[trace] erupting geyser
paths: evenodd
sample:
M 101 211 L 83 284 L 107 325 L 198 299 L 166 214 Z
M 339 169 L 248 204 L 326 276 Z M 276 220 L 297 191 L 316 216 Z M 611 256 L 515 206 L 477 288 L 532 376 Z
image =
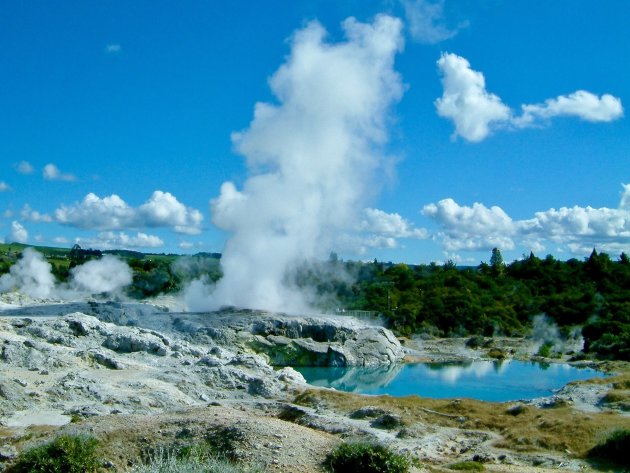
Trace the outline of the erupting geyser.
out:
M 245 157 L 249 176 L 240 191 L 232 182 L 224 182 L 219 197 L 211 201 L 213 223 L 230 233 L 221 262 L 224 275 L 215 287 L 207 287 L 200 280 L 188 287 L 186 302 L 190 310 L 210 310 L 229 305 L 270 310 L 299 311 L 308 309 L 309 299 L 293 287 L 287 276 L 296 261 L 318 257 L 322 258 L 359 227 L 359 216 L 376 186 L 374 176 L 386 162 L 382 147 L 387 139 L 388 109 L 402 96 L 403 88 L 400 76 L 394 69 L 394 56 L 403 46 L 400 20 L 380 14 L 371 24 L 360 23 L 352 17 L 343 22 L 346 42 L 326 43 L 326 30 L 315 21 L 295 33 L 291 42 L 291 52 L 286 61 L 268 81 L 277 103 L 256 103 L 252 122 L 247 129 L 231 136 L 236 150 Z

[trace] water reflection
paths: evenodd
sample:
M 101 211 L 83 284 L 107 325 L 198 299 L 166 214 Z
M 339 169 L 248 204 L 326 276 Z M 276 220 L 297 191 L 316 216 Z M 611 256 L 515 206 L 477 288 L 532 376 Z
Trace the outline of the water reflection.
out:
M 394 365 L 371 367 L 327 367 L 296 368 L 304 374 L 308 373 L 307 381 L 313 385 L 325 387 L 329 387 L 348 392 L 366 392 L 383 388 L 388 386 L 390 382 L 397 378 L 398 375 L 405 365 L 399 364 Z
M 477 361 L 442 363 L 422 363 L 381 367 L 319 368 L 297 368 L 310 384 L 351 392 L 370 394 L 387 394 L 395 396 L 416 395 L 436 398 L 467 397 L 491 401 L 506 401 L 546 396 L 573 380 L 584 379 L 603 376 L 603 374 L 591 369 L 585 368 L 580 369 L 566 364 L 543 364 L 510 360 L 498 360 L 494 361 Z

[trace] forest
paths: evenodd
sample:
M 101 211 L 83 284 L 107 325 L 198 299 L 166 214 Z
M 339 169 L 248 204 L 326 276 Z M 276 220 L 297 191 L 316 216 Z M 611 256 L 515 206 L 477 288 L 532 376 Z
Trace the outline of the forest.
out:
M 287 277 L 287 283 L 308 294 L 323 312 L 346 313 L 355 310 L 369 311 L 380 315 L 395 333 L 406 336 L 420 335 L 442 337 L 481 335 L 486 336 L 525 336 L 530 332 L 534 318 L 543 314 L 558 326 L 561 335 L 568 336 L 580 328 L 585 341 L 584 353 L 601 358 L 630 360 L 630 259 L 624 252 L 615 261 L 607 254 L 594 250 L 588 258 L 562 261 L 548 255 L 542 259 L 532 253 L 508 264 L 504 263 L 500 250 L 494 248 L 488 262 L 462 268 L 451 261 L 440 265 L 435 263 L 414 265 L 379 262 L 342 261 L 333 253 L 327 261 L 303 261 Z M 70 250 L 38 247 L 51 265 L 53 273 L 59 282 L 66 281 L 72 267 L 109 253 L 124 259 L 133 270 L 133 282 L 126 290 L 129 297 L 140 299 L 164 293 L 178 293 L 189 281 L 201 277 L 213 282 L 221 278 L 220 253 L 202 253 L 192 256 L 167 255 L 115 250 L 101 252 L 76 246 Z M 23 245 L 0 245 L 0 274 L 7 272 L 20 255 Z

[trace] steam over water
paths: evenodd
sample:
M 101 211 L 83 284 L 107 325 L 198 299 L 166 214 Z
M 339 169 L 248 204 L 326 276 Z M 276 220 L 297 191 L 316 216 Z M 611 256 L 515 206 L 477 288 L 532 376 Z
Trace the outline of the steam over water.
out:
M 338 43 L 327 43 L 325 29 L 315 21 L 293 34 L 290 55 L 268 81 L 277 103 L 256 103 L 250 127 L 232 136 L 235 149 L 245 157 L 249 176 L 240 190 L 230 181 L 222 185 L 219 197 L 210 201 L 214 224 L 230 234 L 222 259 L 223 278 L 213 288 L 198 280 L 187 289 L 186 302 L 190 310 L 210 310 L 229 305 L 270 310 L 301 311 L 309 309 L 309 296 L 296 291 L 287 275 L 297 261 L 317 257 L 324 258 L 343 241 L 351 240 L 353 232 L 359 225 L 359 215 L 371 196 L 376 174 L 387 163 L 381 148 L 387 140 L 388 109 L 401 98 L 403 89 L 400 76 L 394 69 L 394 56 L 403 46 L 400 20 L 381 15 L 368 25 L 349 17 L 343 24 L 346 40 Z

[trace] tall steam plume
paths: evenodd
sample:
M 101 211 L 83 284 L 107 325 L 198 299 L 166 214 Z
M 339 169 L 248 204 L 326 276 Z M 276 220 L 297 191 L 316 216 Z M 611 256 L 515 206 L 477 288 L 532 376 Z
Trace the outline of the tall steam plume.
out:
M 224 276 L 214 288 L 208 288 L 198 281 L 188 289 L 186 302 L 190 310 L 206 310 L 228 305 L 272 310 L 297 311 L 306 309 L 309 303 L 286 279 L 296 261 L 327 256 L 337 239 L 359 228 L 359 213 L 365 206 L 374 186 L 376 173 L 384 164 L 381 146 L 386 142 L 388 110 L 402 96 L 403 88 L 399 74 L 393 69 L 395 53 L 402 49 L 401 21 L 381 14 L 369 25 L 350 18 L 343 22 L 346 41 L 333 44 L 326 42 L 326 30 L 315 21 L 293 34 L 289 58 L 268 81 L 278 104 L 257 103 L 250 127 L 232 136 L 235 149 L 246 158 L 249 176 L 240 191 L 231 181 L 222 185 L 219 197 L 210 202 L 214 223 L 231 234 L 221 259 Z

